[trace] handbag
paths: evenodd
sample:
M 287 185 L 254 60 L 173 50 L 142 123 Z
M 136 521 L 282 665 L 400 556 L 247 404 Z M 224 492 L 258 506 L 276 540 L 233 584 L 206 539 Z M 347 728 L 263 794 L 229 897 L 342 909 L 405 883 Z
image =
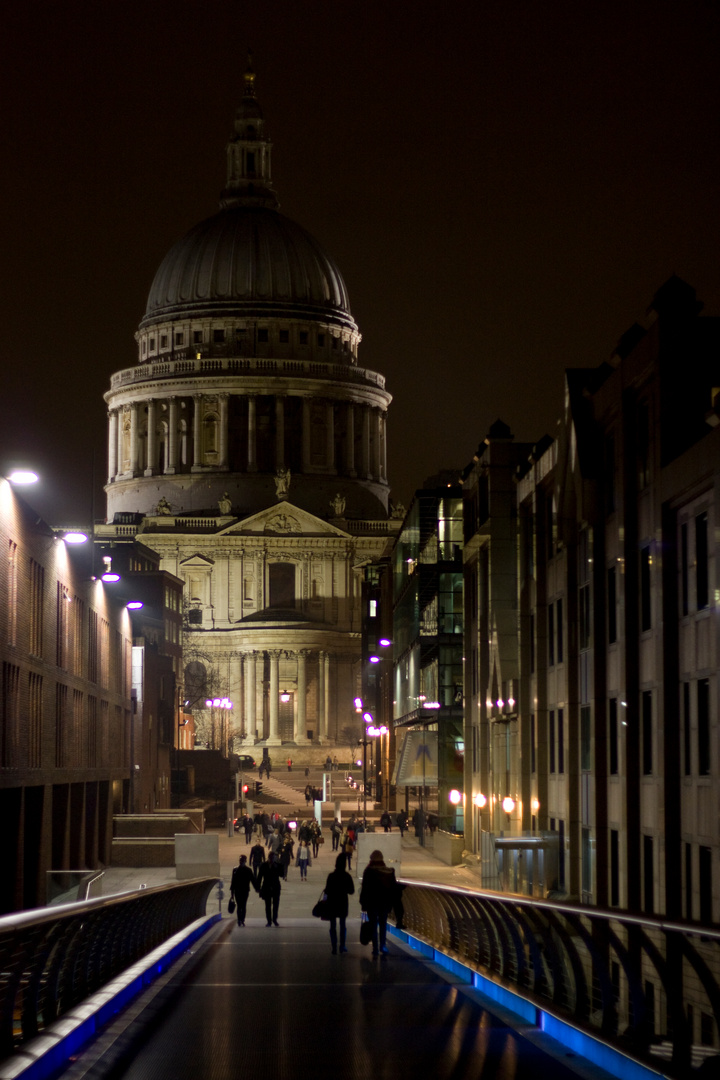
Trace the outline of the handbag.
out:
M 236 908 L 235 900 L 231 899 L 228 902 L 228 912 L 231 916 L 235 912 Z
M 362 912 L 360 930 L 360 944 L 365 945 L 372 943 L 372 929 L 366 912 Z
M 312 910 L 312 916 L 325 921 L 331 920 L 330 905 L 326 894 L 323 890 L 318 901 Z

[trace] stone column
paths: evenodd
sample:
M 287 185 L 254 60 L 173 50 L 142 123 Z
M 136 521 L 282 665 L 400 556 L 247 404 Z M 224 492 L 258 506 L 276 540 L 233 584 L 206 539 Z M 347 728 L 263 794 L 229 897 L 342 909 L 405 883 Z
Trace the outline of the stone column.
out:
M 109 411 L 108 416 L 109 420 L 108 441 L 108 481 L 112 483 L 118 471 L 117 463 L 118 461 L 118 417 L 117 410 L 114 409 Z
M 380 479 L 381 443 L 381 438 L 380 434 L 381 428 L 381 415 L 379 409 L 374 408 L 372 411 L 372 430 L 373 434 L 372 443 L 372 452 L 371 469 L 374 480 Z
M 281 653 L 278 649 L 269 651 L 270 663 L 269 702 L 269 728 L 267 745 L 280 745 L 278 717 L 279 693 L 279 661 Z
M 255 694 L 258 739 L 265 740 L 265 687 L 264 683 L 265 657 L 264 651 L 255 652 L 256 690 L 256 696 Z
M 117 446 L 117 469 L 118 473 L 124 473 L 124 447 L 123 443 L 124 439 L 124 413 L 121 408 L 118 412 L 118 420 L 117 433 L 118 437 Z
M 346 410 L 346 434 L 345 457 L 345 464 L 346 470 L 349 476 L 356 476 L 355 466 L 354 425 L 354 406 L 352 402 L 348 402 Z
M 154 399 L 150 399 L 147 404 L 147 459 L 145 471 L 145 476 L 150 476 L 155 474 L 157 470 L 157 449 L 156 426 L 156 403 Z
M 165 473 L 171 474 L 175 473 L 177 465 L 177 397 L 170 397 L 168 405 L 168 435 L 165 468 Z
M 277 395 L 275 399 L 275 462 L 276 468 L 285 465 L 285 423 L 284 419 L 285 413 L 284 408 L 285 400 L 283 395 Z
M 243 658 L 241 653 L 231 655 L 230 662 L 230 679 L 229 694 L 233 703 L 231 727 L 242 730 L 244 717 L 244 703 L 242 689 Z
M 257 436 L 256 413 L 256 399 L 255 395 L 248 395 L 248 421 L 247 442 L 248 446 L 247 455 L 247 472 L 253 472 L 257 471 L 257 448 L 256 444 Z
M 193 396 L 194 407 L 193 426 L 193 462 L 191 471 L 199 471 L 202 467 L 202 441 L 201 418 L 201 406 L 203 398 L 199 393 Z
M 228 394 L 222 394 L 218 396 L 219 408 L 219 467 L 222 469 L 228 469 L 228 402 L 229 398 Z
M 361 453 L 360 474 L 363 479 L 371 479 L 370 468 L 370 410 L 368 406 L 363 406 L 362 411 L 362 444 Z
M 256 659 L 254 653 L 248 653 L 245 659 L 246 674 L 245 683 L 245 706 L 246 728 L 248 741 L 254 741 L 257 736 L 256 705 Z
M 317 705 L 317 726 L 316 737 L 319 742 L 324 740 L 325 734 L 324 728 L 326 687 L 325 680 L 325 664 L 324 662 L 325 654 L 321 651 L 318 656 L 318 682 Z
M 138 472 L 138 404 L 133 402 L 130 407 L 130 472 L 134 477 Z
M 310 468 L 311 454 L 310 450 L 311 442 L 311 412 L 310 408 L 311 400 L 307 397 L 303 397 L 302 402 L 302 469 L 303 473 L 308 472 Z
M 323 730 L 323 735 L 326 739 L 329 734 L 330 695 L 330 653 L 324 653 L 324 693 Z
M 307 743 L 307 718 L 306 714 L 307 680 L 306 662 L 308 654 L 307 650 L 299 650 L 297 654 L 297 710 L 294 737 L 296 743 Z
M 335 459 L 334 420 L 334 406 L 332 401 L 328 401 L 325 406 L 326 418 L 326 465 L 329 470 L 335 470 L 336 466 Z
M 387 453 L 386 430 L 386 423 L 387 415 L 385 411 L 381 411 L 379 428 L 381 440 L 380 465 L 380 479 L 387 482 Z

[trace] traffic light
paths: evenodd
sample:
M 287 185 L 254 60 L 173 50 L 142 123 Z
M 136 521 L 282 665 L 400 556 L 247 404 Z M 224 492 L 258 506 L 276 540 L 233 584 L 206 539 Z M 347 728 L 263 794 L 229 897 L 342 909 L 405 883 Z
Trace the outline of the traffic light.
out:
M 249 788 L 247 783 L 244 783 L 242 787 L 242 791 L 245 796 L 248 792 Z
M 256 795 L 260 795 L 262 792 L 263 782 L 258 779 L 255 783 L 255 791 Z

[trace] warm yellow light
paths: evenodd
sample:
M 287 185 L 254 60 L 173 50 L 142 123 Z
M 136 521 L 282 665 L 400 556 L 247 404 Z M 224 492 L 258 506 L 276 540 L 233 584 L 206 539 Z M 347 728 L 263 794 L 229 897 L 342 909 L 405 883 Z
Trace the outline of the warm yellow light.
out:
M 510 814 L 515 808 L 515 800 L 509 796 L 505 796 L 502 801 L 502 807 L 506 814 Z
M 537 812 L 538 809 L 539 811 L 540 805 L 539 801 L 536 797 L 531 800 L 531 808 L 533 812 Z
M 474 798 L 474 802 L 477 807 L 481 809 L 485 807 L 487 803 L 487 797 L 482 793 L 477 793 Z
M 456 789 L 451 789 L 448 795 L 449 802 L 453 805 L 458 805 L 462 799 L 462 795 L 460 791 Z

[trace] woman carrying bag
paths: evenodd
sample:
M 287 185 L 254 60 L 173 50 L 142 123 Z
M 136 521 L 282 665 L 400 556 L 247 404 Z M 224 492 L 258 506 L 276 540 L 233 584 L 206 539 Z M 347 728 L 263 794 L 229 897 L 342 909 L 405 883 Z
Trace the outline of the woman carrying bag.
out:
M 337 919 L 340 924 L 340 934 L 339 949 L 340 953 L 346 953 L 346 920 L 348 913 L 348 897 L 354 893 L 354 883 L 351 875 L 347 872 L 345 855 L 341 853 L 336 857 L 335 870 L 328 875 L 325 887 L 326 900 L 327 906 L 326 915 L 329 919 L 330 923 L 329 929 L 332 955 L 338 952 Z

